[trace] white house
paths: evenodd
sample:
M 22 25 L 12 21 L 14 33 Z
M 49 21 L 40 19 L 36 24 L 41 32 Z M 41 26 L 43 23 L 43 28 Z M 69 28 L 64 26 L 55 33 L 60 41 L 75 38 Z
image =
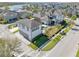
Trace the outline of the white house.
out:
M 27 18 L 20 20 L 17 24 L 20 30 L 20 33 L 26 38 L 30 41 L 32 41 L 32 39 L 36 37 L 38 35 L 42 33 L 41 29 L 41 25 L 40 20 L 39 18 L 32 18 L 30 19 Z

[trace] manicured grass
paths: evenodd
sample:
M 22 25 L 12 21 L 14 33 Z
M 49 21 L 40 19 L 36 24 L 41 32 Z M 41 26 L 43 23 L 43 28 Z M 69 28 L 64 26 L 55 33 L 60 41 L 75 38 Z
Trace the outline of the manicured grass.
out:
M 76 20 L 77 16 L 75 15 L 74 14 L 71 18 L 71 20 Z
M 12 33 L 15 33 L 19 31 L 19 29 L 17 29 Z
M 76 57 L 79 57 L 79 48 L 76 55 Z
M 10 29 L 11 29 L 17 26 L 14 24 L 12 24 L 7 27 Z
M 60 33 L 56 38 L 51 40 L 42 50 L 44 51 L 48 51 L 52 49 L 61 39 L 62 35 Z
M 28 45 L 30 47 L 35 50 L 39 48 L 34 44 L 32 43 Z
M 64 33 L 67 33 L 70 29 L 70 27 L 67 27 L 64 31 Z
M 44 35 L 42 34 L 40 35 L 39 35 L 33 39 L 32 43 L 33 43 L 38 47 L 42 46 L 47 40 L 48 42 L 48 38 Z
M 9 23 L 5 20 L 0 20 L 0 24 L 6 24 Z

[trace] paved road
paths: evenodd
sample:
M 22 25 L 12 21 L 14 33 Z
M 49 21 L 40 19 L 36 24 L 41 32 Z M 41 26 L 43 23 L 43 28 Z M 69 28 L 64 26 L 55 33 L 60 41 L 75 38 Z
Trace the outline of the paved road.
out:
M 20 38 L 21 43 L 20 48 L 23 52 L 21 53 L 26 52 L 27 54 L 26 55 L 27 58 L 28 54 L 27 56 L 28 53 L 31 53 L 32 49 L 26 45 L 29 43 L 23 36 L 22 38 L 22 34 L 21 36 L 18 32 L 15 34 L 11 33 L 7 27 L 9 25 L 1 25 L 0 23 L 0 37 L 4 37 L 6 39 L 12 39 L 10 38 L 14 39 L 13 38 L 15 39 L 16 36 L 19 40 Z M 16 54 L 19 55 L 21 54 Z
M 75 30 L 71 30 L 67 35 L 67 36 L 64 37 L 52 50 L 48 52 L 49 53 L 45 56 L 54 57 L 75 57 L 78 46 L 79 40 L 79 31 Z M 73 27 L 79 29 L 79 27 L 77 26 Z M 78 23 L 77 22 L 77 24 L 78 24 Z

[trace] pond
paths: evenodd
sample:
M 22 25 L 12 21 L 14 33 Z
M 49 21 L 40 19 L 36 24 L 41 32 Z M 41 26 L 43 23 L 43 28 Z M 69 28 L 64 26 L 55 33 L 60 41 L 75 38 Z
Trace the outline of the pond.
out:
M 10 10 L 15 11 L 21 8 L 25 5 L 27 4 L 19 4 L 21 5 L 17 5 L 9 6 Z
M 11 11 L 16 11 L 26 5 L 27 4 L 20 4 L 16 5 L 8 6 L 9 7 Z M 5 7 L 0 7 L 0 9 L 5 9 Z

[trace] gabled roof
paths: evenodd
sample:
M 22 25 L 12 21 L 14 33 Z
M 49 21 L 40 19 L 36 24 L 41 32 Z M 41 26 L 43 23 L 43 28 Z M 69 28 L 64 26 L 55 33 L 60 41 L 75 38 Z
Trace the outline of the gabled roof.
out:
M 17 12 L 12 11 L 8 10 L 0 10 L 1 11 L 0 15 L 4 16 L 8 16 L 17 15 Z
M 62 15 L 62 10 L 60 9 L 56 9 L 53 14 L 54 15 Z
M 32 28 L 37 27 L 40 25 L 41 25 L 40 19 L 38 18 L 32 18 L 30 19 L 27 18 L 23 19 L 17 22 L 24 25 L 28 28 L 34 29 Z

